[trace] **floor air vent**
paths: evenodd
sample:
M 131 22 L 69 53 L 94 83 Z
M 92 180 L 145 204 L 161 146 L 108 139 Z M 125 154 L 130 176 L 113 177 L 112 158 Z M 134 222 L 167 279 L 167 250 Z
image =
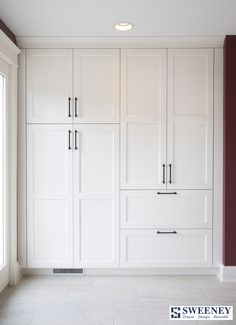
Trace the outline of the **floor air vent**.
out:
M 53 274 L 83 274 L 83 269 L 76 268 L 68 269 L 54 268 L 53 270 Z

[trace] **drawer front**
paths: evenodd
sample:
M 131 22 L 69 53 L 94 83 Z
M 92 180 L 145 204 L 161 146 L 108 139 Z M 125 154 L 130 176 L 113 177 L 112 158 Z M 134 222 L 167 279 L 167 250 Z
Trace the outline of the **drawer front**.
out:
M 165 234 L 163 233 L 157 234 L 157 230 L 121 230 L 121 259 L 120 263 L 121 267 L 203 267 L 212 267 L 212 232 L 208 229 L 200 229 L 196 230 L 190 229 L 179 229 L 174 233 Z M 172 229 L 165 229 L 166 232 L 174 230 Z
M 140 190 L 132 191 L 126 190 L 128 191 L 121 191 L 121 228 L 126 229 L 138 228 L 142 229 L 147 228 L 166 228 L 170 227 L 187 228 L 211 228 L 212 224 L 212 192 L 209 190 L 199 190 L 165 191 Z

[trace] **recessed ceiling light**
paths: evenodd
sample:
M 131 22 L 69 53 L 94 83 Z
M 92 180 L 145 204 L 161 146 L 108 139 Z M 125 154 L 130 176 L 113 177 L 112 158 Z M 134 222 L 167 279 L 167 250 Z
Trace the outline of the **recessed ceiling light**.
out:
M 129 22 L 117 22 L 115 25 L 115 29 L 119 31 L 128 31 L 132 29 L 133 29 L 134 25 L 133 23 Z

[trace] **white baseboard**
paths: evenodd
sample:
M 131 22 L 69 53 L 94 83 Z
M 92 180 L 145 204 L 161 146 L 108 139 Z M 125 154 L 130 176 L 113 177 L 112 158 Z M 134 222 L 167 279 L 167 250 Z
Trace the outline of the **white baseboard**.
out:
M 12 267 L 10 274 L 9 285 L 10 286 L 16 286 L 20 280 L 23 275 L 23 272 L 18 263 L 17 261 Z
M 218 275 L 219 280 L 225 282 L 236 282 L 236 266 L 228 266 L 220 265 Z
M 89 269 L 85 268 L 83 274 L 66 274 L 69 275 L 84 275 L 91 276 L 89 275 L 96 276 L 115 276 L 150 275 L 208 275 L 218 275 L 218 268 L 160 268 L 156 269 L 152 268 L 142 269 L 129 268 L 121 269 L 123 268 L 111 269 Z M 58 276 L 58 274 L 53 274 L 53 269 L 28 268 L 24 268 L 21 272 L 25 275 L 54 275 Z

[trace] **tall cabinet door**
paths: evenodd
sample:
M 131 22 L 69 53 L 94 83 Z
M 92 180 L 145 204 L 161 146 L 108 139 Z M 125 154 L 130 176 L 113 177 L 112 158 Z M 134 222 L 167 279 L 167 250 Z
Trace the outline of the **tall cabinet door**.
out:
M 73 235 L 72 204 L 72 151 L 69 141 L 73 140 L 69 138 L 71 129 L 69 125 L 28 125 L 27 132 L 27 193 L 27 225 L 28 257 L 28 267 L 73 267 Z
M 79 50 L 74 50 L 74 97 L 75 95 L 74 119 L 75 123 L 119 123 L 119 50 L 109 49 L 81 49 Z
M 114 124 L 78 125 L 74 126 L 74 176 L 74 235 L 75 241 L 74 258 L 76 267 L 111 267 L 119 265 L 119 126 Z
M 168 55 L 168 146 L 167 160 L 168 166 L 168 188 L 185 189 L 209 189 L 212 187 L 213 133 L 213 50 L 209 49 L 179 49 L 177 50 L 169 50 Z
M 166 50 L 146 49 L 126 49 L 122 51 L 121 60 L 121 82 L 122 86 L 121 93 L 121 172 L 121 187 L 124 189 L 159 189 L 166 188 L 166 103 Z
M 27 123 L 68 123 L 72 122 L 72 50 L 66 49 L 32 49 L 27 51 Z

